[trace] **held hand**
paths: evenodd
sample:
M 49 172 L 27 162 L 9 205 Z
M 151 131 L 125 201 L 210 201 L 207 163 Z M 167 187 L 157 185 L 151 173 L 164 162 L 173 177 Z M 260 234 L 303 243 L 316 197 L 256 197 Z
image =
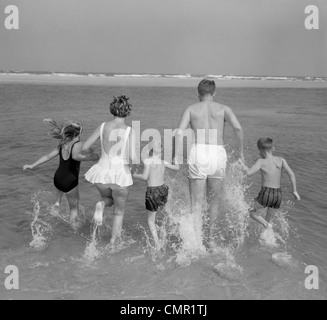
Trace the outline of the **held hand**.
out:
M 240 158 L 238 158 L 237 163 L 239 163 L 243 168 L 245 165 L 244 161 Z
M 94 150 L 91 148 L 88 149 L 83 151 L 82 154 L 84 155 L 88 155 L 94 153 Z
M 245 157 L 244 159 L 243 149 L 240 154 L 240 158 L 243 163 L 245 163 Z
M 173 160 L 172 164 L 177 165 L 183 165 L 183 160 L 176 156 L 176 157 L 173 158 Z
M 138 167 L 136 165 L 132 165 L 131 167 L 131 171 L 133 176 L 136 174 L 138 174 Z
M 23 171 L 26 171 L 28 169 L 32 169 L 34 168 L 30 165 L 24 165 L 23 167 Z
M 132 177 L 135 178 L 137 178 L 141 175 L 136 171 L 132 173 Z
M 244 172 L 245 171 L 247 170 L 247 166 L 245 164 L 243 159 L 241 158 L 240 157 L 237 161 L 238 165 L 239 163 L 242 168 Z
M 99 155 L 96 153 L 92 153 L 90 156 L 92 161 L 98 161 L 99 159 Z
M 237 155 L 238 160 L 241 160 L 244 164 L 245 162 L 245 160 L 243 152 L 243 148 L 241 148 L 240 150 L 239 148 L 239 152 L 238 150 L 236 157 Z
M 243 162 L 244 160 L 243 151 L 238 149 L 239 150 L 235 150 L 233 153 L 234 158 L 235 156 L 236 161 L 242 160 Z
M 300 196 L 297 191 L 294 191 L 293 194 L 296 200 L 301 200 Z

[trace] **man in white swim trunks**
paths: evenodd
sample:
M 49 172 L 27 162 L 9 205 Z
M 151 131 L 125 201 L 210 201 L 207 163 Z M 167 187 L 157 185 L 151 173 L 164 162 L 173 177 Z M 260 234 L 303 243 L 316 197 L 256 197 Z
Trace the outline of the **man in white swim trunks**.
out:
M 213 222 L 218 213 L 218 197 L 221 191 L 222 181 L 225 175 L 227 156 L 224 146 L 224 133 L 225 123 L 228 123 L 233 129 L 238 145 L 238 149 L 237 156 L 243 158 L 243 130 L 238 120 L 230 107 L 217 103 L 213 101 L 216 91 L 215 81 L 203 79 L 198 86 L 198 92 L 199 102 L 186 108 L 182 116 L 176 136 L 176 147 L 175 162 L 183 147 L 183 140 L 186 130 L 189 125 L 193 131 L 194 139 L 188 158 L 189 183 L 191 199 L 191 212 L 194 218 L 195 236 L 199 239 L 203 239 L 202 228 L 202 210 L 204 203 L 204 199 L 205 191 L 208 197 L 210 224 L 209 244 L 213 244 L 214 233 Z

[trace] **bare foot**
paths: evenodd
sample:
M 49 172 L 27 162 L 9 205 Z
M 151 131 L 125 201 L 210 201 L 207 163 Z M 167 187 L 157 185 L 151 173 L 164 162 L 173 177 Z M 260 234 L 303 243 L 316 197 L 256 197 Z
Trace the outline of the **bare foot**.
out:
M 79 222 L 76 218 L 75 220 L 70 221 L 70 225 L 71 227 L 75 232 L 82 227 L 82 224 L 80 220 Z
M 266 229 L 272 230 L 273 228 L 272 224 L 268 223 L 266 227 Z
M 78 231 L 78 229 L 80 229 L 84 224 L 84 222 L 79 215 L 76 216 L 71 218 L 70 220 L 70 224 L 72 228 L 74 231 Z
M 105 207 L 105 203 L 103 201 L 99 201 L 96 205 L 96 208 L 94 216 L 94 221 L 96 225 L 101 226 L 103 222 L 103 212 Z
M 278 247 L 276 236 L 273 230 L 273 226 L 269 223 L 268 225 L 263 231 L 260 238 L 264 241 L 264 243 L 270 247 Z
M 159 252 L 160 250 L 161 252 L 162 247 L 160 243 L 157 241 L 154 242 L 155 246 L 155 250 Z

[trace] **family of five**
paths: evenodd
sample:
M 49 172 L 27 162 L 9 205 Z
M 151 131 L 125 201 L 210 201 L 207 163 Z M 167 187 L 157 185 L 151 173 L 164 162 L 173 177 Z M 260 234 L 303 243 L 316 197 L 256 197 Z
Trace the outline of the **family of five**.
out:
M 32 169 L 54 158 L 59 156 L 59 166 L 54 177 L 54 184 L 57 190 L 57 199 L 54 207 L 58 209 L 64 193 L 69 203 L 71 224 L 74 229 L 80 228 L 82 221 L 78 214 L 79 202 L 79 192 L 78 188 L 80 161 L 99 161 L 85 173 L 85 179 L 97 188 L 100 198 L 95 207 L 94 221 L 98 226 L 102 224 L 104 208 L 114 206 L 113 224 L 110 243 L 114 245 L 121 233 L 125 208 L 128 197 L 129 188 L 133 183 L 133 178 L 146 181 L 147 187 L 145 198 L 145 205 L 148 216 L 148 223 L 156 248 L 160 248 L 155 222 L 157 210 L 163 209 L 168 200 L 169 187 L 165 183 L 165 169 L 179 170 L 183 160 L 178 155 L 182 154 L 184 133 L 189 126 L 194 133 L 194 140 L 188 154 L 187 162 L 192 215 L 194 222 L 194 237 L 202 238 L 202 213 L 204 201 L 207 201 L 210 221 L 209 246 L 213 240 L 214 234 L 213 221 L 217 214 L 219 205 L 219 196 L 222 192 L 222 183 L 225 176 L 227 156 L 224 144 L 224 132 L 226 122 L 233 129 L 238 147 L 236 153 L 246 174 L 250 176 L 260 171 L 262 178 L 262 187 L 250 212 L 251 217 L 267 229 L 272 229 L 271 221 L 282 200 L 281 179 L 283 169 L 287 173 L 292 184 L 294 197 L 299 200 L 300 196 L 297 191 L 295 175 L 285 159 L 273 155 L 274 147 L 273 140 L 269 138 L 260 138 L 257 144 L 261 156 L 252 168 L 248 168 L 243 161 L 243 130 L 237 118 L 230 107 L 214 102 L 216 91 L 215 81 L 204 79 L 198 85 L 198 102 L 185 109 L 175 136 L 175 155 L 173 161 L 165 161 L 162 157 L 162 143 L 154 140 L 150 145 L 148 157 L 143 160 L 144 168 L 141 174 L 134 165 L 137 161 L 135 134 L 130 126 L 126 126 L 126 119 L 131 113 L 132 107 L 127 96 L 116 97 L 110 104 L 110 111 L 114 118 L 99 125 L 92 134 L 83 144 L 80 140 L 82 125 L 73 121 L 61 126 L 50 119 L 45 119 L 52 127 L 50 134 L 61 141 L 57 148 L 31 165 L 24 165 L 23 170 Z M 99 139 L 101 144 L 101 156 L 95 154 L 92 147 Z M 266 215 L 261 214 L 267 209 Z

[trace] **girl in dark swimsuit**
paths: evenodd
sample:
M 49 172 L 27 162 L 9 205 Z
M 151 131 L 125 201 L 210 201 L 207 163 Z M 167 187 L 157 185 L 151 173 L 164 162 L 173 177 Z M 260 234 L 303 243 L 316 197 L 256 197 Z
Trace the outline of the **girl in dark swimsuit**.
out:
M 57 125 L 57 123 L 50 119 L 45 119 L 52 127 L 50 133 L 52 137 L 61 140 L 57 148 L 48 154 L 39 159 L 31 165 L 24 165 L 23 170 L 32 169 L 44 163 L 45 163 L 59 155 L 60 160 L 58 168 L 54 176 L 54 184 L 57 190 L 56 202 L 53 208 L 58 211 L 63 194 L 65 194 L 67 198 L 70 210 L 70 220 L 71 224 L 74 229 L 78 229 L 79 192 L 78 188 L 80 164 L 81 161 L 96 161 L 99 159 L 98 155 L 92 152 L 86 155 L 82 155 L 82 142 L 80 142 L 80 136 L 82 132 L 82 126 L 78 123 L 74 122 L 70 122 L 62 126 Z

